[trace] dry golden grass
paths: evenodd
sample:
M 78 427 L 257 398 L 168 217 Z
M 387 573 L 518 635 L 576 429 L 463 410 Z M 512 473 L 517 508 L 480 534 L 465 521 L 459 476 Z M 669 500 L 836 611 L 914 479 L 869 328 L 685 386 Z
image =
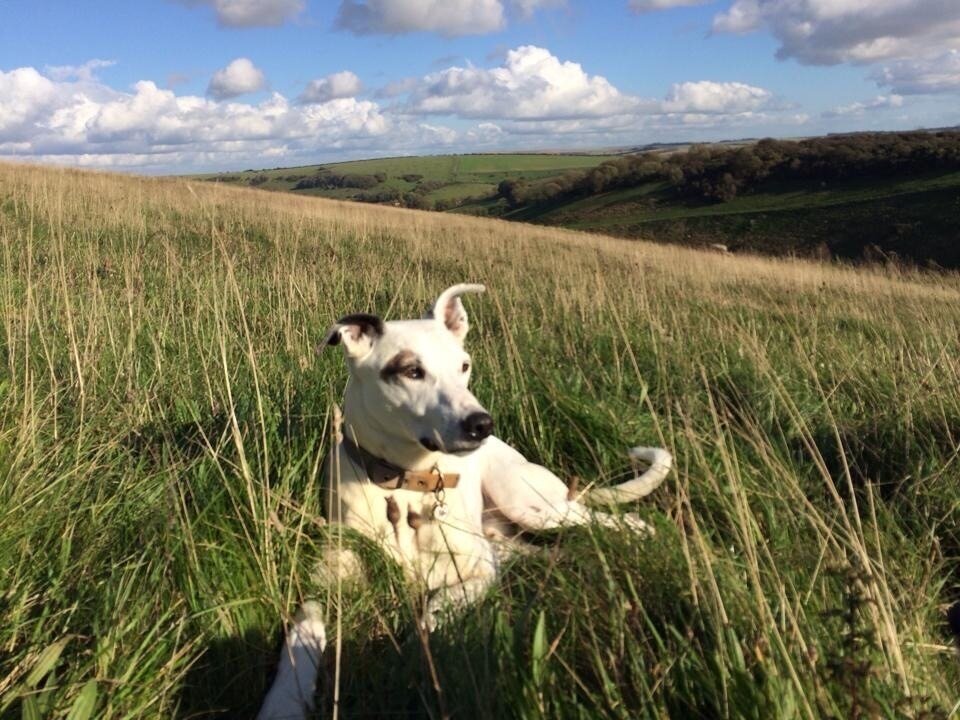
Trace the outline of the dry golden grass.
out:
M 512 223 L 313 199 L 180 181 L 0 164 L 0 560 L 6 570 L 0 587 L 0 713 L 182 717 L 248 715 L 262 694 L 274 654 L 273 634 L 303 596 L 325 598 L 344 626 L 338 712 L 351 718 L 393 714 L 470 717 L 878 717 L 954 711 L 960 679 L 942 610 L 956 595 L 960 547 L 957 450 L 960 440 L 960 276 L 715 254 Z M 652 505 L 639 508 L 662 530 L 653 544 L 601 531 L 564 533 L 544 551 L 510 565 L 499 592 L 424 647 L 410 640 L 410 610 L 394 573 L 373 555 L 371 583 L 339 605 L 310 578 L 325 532 L 318 528 L 321 460 L 344 372 L 339 356 L 314 351 L 330 322 L 347 311 L 375 311 L 391 319 L 419 314 L 442 288 L 457 281 L 485 282 L 489 294 L 469 300 L 477 394 L 495 416 L 501 437 L 559 471 L 592 479 L 621 469 L 628 444 L 663 444 L 677 455 L 677 471 Z M 439 690 L 418 670 L 427 652 L 441 666 Z

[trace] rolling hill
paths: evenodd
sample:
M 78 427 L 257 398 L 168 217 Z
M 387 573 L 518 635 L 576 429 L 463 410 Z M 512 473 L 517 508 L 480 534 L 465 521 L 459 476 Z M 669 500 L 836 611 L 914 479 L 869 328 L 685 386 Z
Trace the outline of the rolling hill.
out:
M 933 268 L 960 268 L 960 132 L 945 130 L 907 133 L 865 133 L 788 141 L 741 141 L 704 146 L 664 145 L 605 155 L 456 155 L 369 160 L 310 167 L 202 176 L 206 180 L 345 199 L 472 214 L 700 247 L 723 244 L 731 251 L 861 261 L 905 262 Z
M 364 200 L 392 204 L 416 205 L 420 209 L 434 209 L 439 201 L 442 210 L 473 200 L 486 198 L 496 193 L 498 183 L 506 177 L 533 181 L 545 179 L 568 171 L 593 167 L 614 156 L 603 154 L 541 154 L 496 154 L 402 157 L 353 161 L 310 166 L 199 175 L 193 178 L 215 182 L 348 200 Z M 297 187 L 307 181 L 323 175 L 350 178 L 356 183 L 356 178 L 361 177 L 370 181 L 353 187 Z
M 960 598 L 960 279 L 955 274 L 717 254 L 542 226 L 331 200 L 186 180 L 146 178 L 0 164 L 0 629 L 0 716 L 29 718 L 232 718 L 253 716 L 270 680 L 282 627 L 305 598 L 321 601 L 331 620 L 319 705 L 341 717 L 478 718 L 703 718 L 946 717 L 955 709 L 960 672 L 946 610 Z M 497 588 L 428 637 L 416 631 L 420 595 L 381 554 L 323 521 L 323 465 L 346 372 L 337 349 L 316 352 L 331 322 L 345 312 L 375 312 L 392 319 L 420 315 L 441 288 L 463 280 L 486 283 L 488 293 L 468 299 L 475 392 L 494 417 L 499 436 L 563 476 L 603 483 L 629 470 L 624 449 L 635 444 L 664 445 L 675 454 L 676 470 L 658 492 L 632 509 L 657 528 L 655 539 L 597 526 L 554 533 L 504 564 Z M 331 543 L 356 547 L 367 571 L 360 583 L 339 583 L 317 570 Z

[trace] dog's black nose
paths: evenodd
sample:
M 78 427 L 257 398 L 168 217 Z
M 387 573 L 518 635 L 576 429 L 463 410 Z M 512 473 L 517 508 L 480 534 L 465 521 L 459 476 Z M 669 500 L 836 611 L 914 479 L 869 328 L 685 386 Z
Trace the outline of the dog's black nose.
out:
M 487 412 L 474 412 L 461 421 L 461 426 L 466 438 L 473 441 L 479 441 L 484 439 L 492 434 L 494 425 L 492 417 Z

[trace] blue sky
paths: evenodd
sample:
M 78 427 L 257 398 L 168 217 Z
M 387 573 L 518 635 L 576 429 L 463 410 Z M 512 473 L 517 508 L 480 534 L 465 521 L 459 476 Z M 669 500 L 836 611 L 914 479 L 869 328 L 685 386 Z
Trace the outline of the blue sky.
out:
M 561 0 L 117 0 L 83 3 L 54 0 L 0 0 L 0 157 L 148 172 L 181 172 L 268 167 L 384 155 L 520 149 L 573 149 L 757 136 L 785 137 L 864 129 L 906 129 L 957 124 L 960 95 L 960 1 L 930 0 Z

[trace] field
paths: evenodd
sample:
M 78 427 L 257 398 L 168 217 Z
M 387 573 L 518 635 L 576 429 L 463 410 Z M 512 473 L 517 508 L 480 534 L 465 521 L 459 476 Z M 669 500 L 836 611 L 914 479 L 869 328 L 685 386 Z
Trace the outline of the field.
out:
M 946 609 L 960 597 L 960 276 L 711 254 L 546 227 L 257 191 L 218 184 L 0 165 L 0 718 L 251 717 L 268 687 L 282 626 L 304 598 L 319 598 L 331 616 L 321 702 L 326 716 L 348 718 L 947 718 L 960 708 L 960 670 Z M 594 527 L 557 533 L 504 567 L 502 583 L 482 601 L 426 639 L 413 630 L 417 595 L 379 555 L 322 522 L 321 468 L 346 370 L 337 350 L 315 351 L 331 321 L 346 311 L 375 311 L 390 319 L 418 315 L 446 285 L 465 280 L 485 282 L 489 293 L 468 298 L 476 394 L 495 418 L 500 436 L 561 475 L 602 481 L 625 471 L 624 449 L 633 444 L 663 445 L 677 457 L 676 472 L 637 512 L 658 528 L 654 540 Z M 354 543 L 369 563 L 364 584 L 342 585 L 322 580 L 315 568 L 326 543 Z
M 957 214 L 960 203 L 960 172 L 940 172 L 893 178 L 873 178 L 838 181 L 822 187 L 808 181 L 776 184 L 721 204 L 679 199 L 665 182 L 655 182 L 563 202 L 525 207 L 512 211 L 502 205 L 494 211 L 509 219 L 557 225 L 574 229 L 702 246 L 719 241 L 734 249 L 771 254 L 808 254 L 828 244 L 835 256 L 861 260 L 865 248 L 871 245 L 922 264 L 927 258 L 950 268 L 960 267 Z
M 371 175 L 382 173 L 387 177 L 365 191 L 397 190 L 402 193 L 415 193 L 423 180 L 439 187 L 430 189 L 420 188 L 424 201 L 430 203 L 440 200 L 458 202 L 473 198 L 482 198 L 494 194 L 498 183 L 505 178 L 518 178 L 538 180 L 554 176 L 569 170 L 591 168 L 612 156 L 599 154 L 544 154 L 527 154 L 446 155 L 403 157 L 353 161 L 310 166 L 200 175 L 194 178 L 227 184 L 258 187 L 263 189 L 354 200 L 363 191 L 354 188 L 314 189 L 297 190 L 295 186 L 301 180 L 312 176 L 322 169 L 344 175 Z
M 346 200 L 356 200 L 501 218 L 620 236 L 699 247 L 721 242 L 736 252 L 751 252 L 777 256 L 827 256 L 855 261 L 897 258 L 923 266 L 960 269 L 960 229 L 956 220 L 960 206 L 960 172 L 945 170 L 933 172 L 903 172 L 894 176 L 856 177 L 822 183 L 813 179 L 768 182 L 725 203 L 685 197 L 676 187 L 663 180 L 581 196 L 569 195 L 543 202 L 525 202 L 514 208 L 496 192 L 501 180 L 523 180 L 533 186 L 554 180 L 570 171 L 586 171 L 617 155 L 493 154 L 407 157 L 357 161 L 318 166 L 195 176 L 209 181 Z M 371 179 L 369 187 L 296 188 L 298 183 L 321 172 Z M 688 146 L 653 148 L 658 158 L 688 151 Z M 714 149 L 736 147 L 732 142 L 708 146 Z

